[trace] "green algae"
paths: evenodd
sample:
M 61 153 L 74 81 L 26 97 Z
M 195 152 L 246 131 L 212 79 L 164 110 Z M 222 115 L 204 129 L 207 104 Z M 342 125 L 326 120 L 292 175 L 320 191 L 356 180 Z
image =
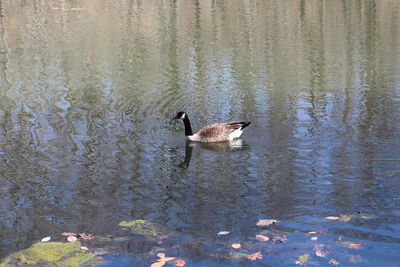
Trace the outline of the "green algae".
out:
M 29 248 L 12 254 L 7 257 L 0 263 L 0 267 L 19 266 L 54 266 L 77 267 L 90 262 L 90 261 L 97 256 L 87 251 L 80 250 L 81 245 L 80 242 L 69 242 L 65 243 L 61 242 L 46 242 L 44 243 L 38 243 L 33 245 Z
M 175 236 L 176 235 L 170 232 L 169 232 L 164 228 L 158 224 L 152 223 L 146 220 L 134 220 L 130 221 L 122 221 L 117 225 L 124 227 L 130 228 L 130 229 L 133 233 L 149 237 L 166 238 Z

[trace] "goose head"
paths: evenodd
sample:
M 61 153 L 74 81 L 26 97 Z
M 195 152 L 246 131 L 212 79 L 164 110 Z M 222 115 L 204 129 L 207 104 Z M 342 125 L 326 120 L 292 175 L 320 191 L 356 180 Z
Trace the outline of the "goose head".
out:
M 175 117 L 172 118 L 173 120 L 180 119 L 182 120 L 186 118 L 187 116 L 186 112 L 181 111 L 177 113 Z

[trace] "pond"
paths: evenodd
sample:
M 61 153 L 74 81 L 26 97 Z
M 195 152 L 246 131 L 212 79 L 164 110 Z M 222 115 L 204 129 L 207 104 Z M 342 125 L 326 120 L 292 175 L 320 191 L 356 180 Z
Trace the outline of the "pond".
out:
M 186 260 L 186 266 L 259 266 L 326 265 L 338 263 L 345 266 L 399 266 L 400 252 L 400 1 L 388 0 L 321 1 L 317 0 L 213 1 L 129 1 L 84 0 L 24 1 L 0 0 L 0 258 L 29 247 L 43 238 L 64 232 L 89 233 L 95 236 L 124 234 L 120 221 L 145 220 L 175 233 L 175 237 L 152 242 L 139 235 L 128 235 L 129 240 L 113 253 L 104 255 L 104 266 L 149 266 L 158 259 L 151 252 L 157 244 L 169 256 Z M 187 111 L 195 131 L 208 124 L 233 120 L 252 121 L 237 141 L 211 144 L 186 143 L 183 123 L 170 119 L 180 110 Z M 267 226 L 257 226 L 257 221 L 266 219 L 279 221 Z M 245 256 L 257 252 L 263 256 L 252 261 Z M 261 234 L 271 239 L 263 243 L 254 237 Z M 240 248 L 232 248 L 231 244 L 241 244 Z M 226 230 L 228 235 L 217 235 Z

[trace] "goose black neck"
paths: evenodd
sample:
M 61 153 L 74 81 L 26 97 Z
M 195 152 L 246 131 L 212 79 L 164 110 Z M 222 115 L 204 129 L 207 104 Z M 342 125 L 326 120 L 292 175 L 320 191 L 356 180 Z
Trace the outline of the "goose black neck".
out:
M 193 132 L 191 126 L 190 121 L 187 115 L 186 115 L 184 119 L 183 120 L 185 127 L 185 135 L 188 136 L 193 135 Z

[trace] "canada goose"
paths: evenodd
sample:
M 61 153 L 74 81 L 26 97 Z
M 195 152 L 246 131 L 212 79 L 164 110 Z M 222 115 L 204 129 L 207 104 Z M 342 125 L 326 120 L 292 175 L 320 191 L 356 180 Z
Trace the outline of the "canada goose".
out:
M 179 119 L 183 120 L 185 127 L 185 134 L 187 139 L 191 141 L 200 142 L 217 142 L 224 141 L 233 140 L 240 137 L 244 128 L 248 126 L 251 122 L 238 121 L 234 121 L 222 123 L 218 123 L 206 126 L 199 130 L 197 133 L 193 134 L 189 118 L 186 112 L 181 111 L 177 113 L 173 119 Z

